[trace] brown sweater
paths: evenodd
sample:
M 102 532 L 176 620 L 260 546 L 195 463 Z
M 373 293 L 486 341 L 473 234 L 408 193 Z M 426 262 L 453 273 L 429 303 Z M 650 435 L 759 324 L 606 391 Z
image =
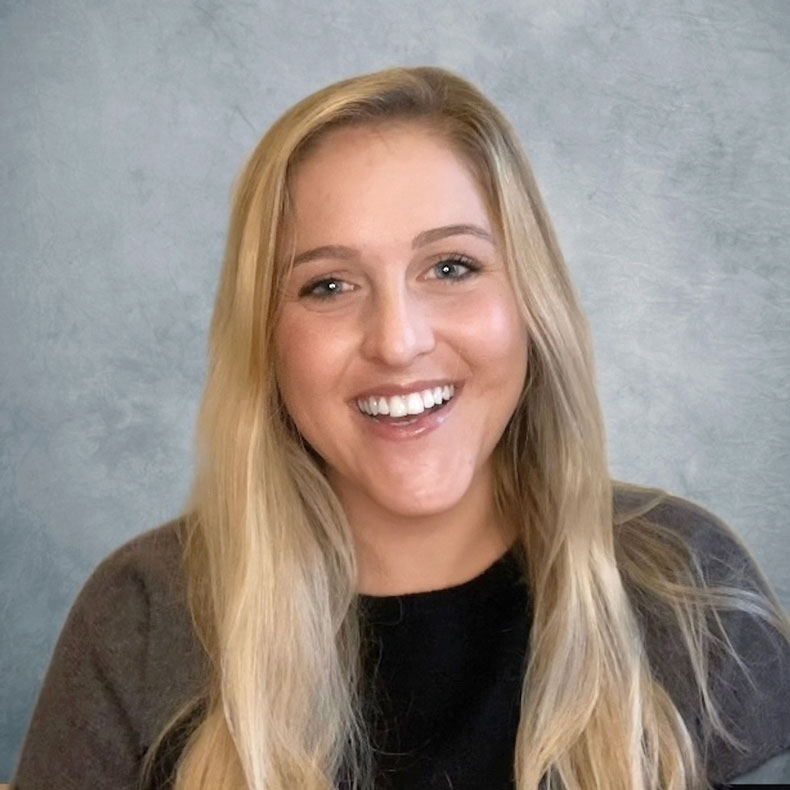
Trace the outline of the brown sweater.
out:
M 78 596 L 57 644 L 22 751 L 14 783 L 18 790 L 111 790 L 131 790 L 138 785 L 142 758 L 154 738 L 182 703 L 199 693 L 207 662 L 195 638 L 185 604 L 180 542 L 183 525 L 177 520 L 139 536 L 116 551 L 99 566 Z M 734 779 L 790 747 L 790 647 L 764 622 L 740 613 L 724 613 L 723 620 L 729 637 L 756 679 L 757 691 L 749 688 L 734 661 L 713 660 L 713 692 L 733 733 L 747 744 L 743 754 L 714 737 L 705 756 L 709 781 L 719 783 Z M 711 583 L 728 583 L 759 589 L 759 575 L 731 530 L 709 513 L 688 501 L 672 497 L 653 510 L 650 516 L 690 537 Z M 646 647 L 654 670 L 667 689 L 693 732 L 698 735 L 698 707 L 688 664 L 671 632 L 656 619 L 645 615 Z M 632 494 L 617 494 L 615 509 L 635 504 Z

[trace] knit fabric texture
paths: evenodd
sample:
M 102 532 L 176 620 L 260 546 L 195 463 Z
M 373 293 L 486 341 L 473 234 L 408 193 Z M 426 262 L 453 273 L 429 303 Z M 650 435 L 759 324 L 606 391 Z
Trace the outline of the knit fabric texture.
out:
M 513 548 L 474 579 L 446 589 L 389 597 L 360 596 L 364 617 L 367 712 L 376 753 L 377 786 L 383 789 L 510 790 L 523 668 L 528 654 L 531 615 L 528 589 Z M 102 562 L 79 594 L 60 636 L 33 715 L 12 786 L 20 790 L 84 790 L 132 790 L 139 787 L 142 758 L 162 728 L 187 701 L 201 699 L 209 666 L 193 631 L 186 604 L 181 544 L 184 523 L 175 521 L 136 537 Z M 722 785 L 790 748 L 790 647 L 771 626 L 747 614 L 726 612 L 721 615 L 729 639 L 753 675 L 754 689 L 734 661 L 711 655 L 712 690 L 731 732 L 746 744 L 743 753 L 716 737 L 708 741 L 704 757 L 709 782 Z M 729 528 L 709 512 L 686 500 L 671 496 L 651 511 L 649 516 L 689 537 L 710 583 L 761 589 L 758 572 Z M 688 661 L 669 625 L 641 611 L 649 663 L 695 735 L 699 736 L 699 705 Z M 173 736 L 157 761 L 156 790 L 167 788 L 189 726 Z M 615 496 L 615 510 L 639 504 L 630 493 Z

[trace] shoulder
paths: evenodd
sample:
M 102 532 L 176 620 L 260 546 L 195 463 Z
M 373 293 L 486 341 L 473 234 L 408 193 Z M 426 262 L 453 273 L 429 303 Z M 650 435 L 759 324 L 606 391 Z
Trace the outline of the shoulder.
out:
M 628 486 L 614 490 L 615 523 L 653 524 L 665 534 L 679 539 L 688 551 L 706 588 L 725 588 L 732 606 L 717 606 L 708 622 L 715 637 L 708 650 L 708 688 L 726 727 L 742 744 L 742 749 L 724 741 L 718 734 L 704 732 L 699 700 L 687 654 L 674 623 L 644 607 L 639 610 L 645 627 L 646 648 L 656 675 L 701 741 L 705 741 L 705 758 L 712 781 L 728 781 L 746 773 L 790 747 L 790 642 L 763 613 L 774 603 L 781 610 L 781 606 L 754 555 L 742 539 L 723 520 L 697 503 L 656 490 Z
M 152 604 L 184 599 L 185 581 L 182 564 L 182 544 L 185 524 L 179 519 L 142 533 L 121 546 L 100 562 L 86 582 L 76 600 L 71 612 L 100 618 L 109 609 L 117 618 L 120 613 L 132 618 L 138 609 L 147 615 Z M 116 608 L 119 601 L 123 604 L 120 609 Z
M 661 534 L 677 538 L 691 553 L 708 585 L 727 584 L 765 591 L 770 587 L 752 552 L 742 538 L 721 518 L 706 508 L 694 502 L 659 489 L 616 483 L 613 492 L 613 511 L 616 525 L 632 522 L 636 519 L 660 529 Z
M 128 704 L 139 708 L 137 727 L 141 744 L 147 745 L 179 707 L 199 692 L 205 668 L 203 652 L 193 629 L 186 596 L 186 577 L 183 562 L 183 545 L 185 537 L 185 520 L 178 519 L 143 533 L 124 544 L 102 561 L 85 584 L 74 604 L 70 618 L 83 619 L 84 626 L 94 638 L 93 646 L 109 673 L 115 675 L 118 686 L 128 688 L 134 697 Z
M 64 787 L 129 788 L 136 786 L 141 757 L 171 717 L 200 692 L 206 666 L 202 651 L 193 631 L 185 594 L 186 588 L 182 557 L 183 522 L 178 520 L 149 531 L 124 544 L 99 564 L 75 599 L 59 638 L 37 701 L 19 761 L 16 780 L 20 788 L 54 786 Z M 64 756 L 60 762 L 52 762 L 52 753 Z
M 722 535 L 738 540 L 731 528 L 715 514 L 694 502 L 671 494 L 661 489 L 644 487 L 618 482 L 613 485 L 613 509 L 616 523 L 623 523 L 638 517 L 649 515 L 650 521 L 657 521 L 679 532 L 696 544 L 715 546 Z

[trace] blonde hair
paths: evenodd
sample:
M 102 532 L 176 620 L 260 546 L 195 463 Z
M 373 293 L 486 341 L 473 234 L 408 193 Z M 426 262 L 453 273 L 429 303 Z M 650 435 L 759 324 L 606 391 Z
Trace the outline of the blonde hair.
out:
M 708 656 L 716 638 L 707 617 L 718 609 L 740 609 L 769 620 L 790 639 L 790 623 L 772 592 L 707 586 L 697 557 L 681 536 L 646 517 L 664 496 L 656 490 L 638 509 L 615 518 L 602 415 L 597 395 L 589 329 L 519 138 L 502 113 L 467 81 L 439 68 L 396 68 L 336 83 L 300 101 L 271 127 L 249 159 L 236 185 L 226 254 L 210 335 L 210 365 L 199 421 L 199 461 L 190 504 L 185 561 L 194 626 L 212 664 L 200 716 L 178 764 L 176 790 L 329 790 L 344 769 L 355 788 L 372 788 L 372 755 L 361 711 L 360 630 L 355 589 L 355 550 L 346 518 L 314 455 L 305 447 L 282 405 L 274 376 L 272 335 L 289 258 L 283 253 L 290 173 L 329 130 L 351 124 L 403 121 L 419 123 L 442 136 L 466 162 L 485 192 L 529 337 L 529 369 L 520 403 L 495 451 L 498 506 L 518 529 L 533 615 L 514 765 L 517 789 L 622 790 L 681 789 L 706 786 L 698 744 L 666 690 L 650 669 L 635 601 L 657 602 L 682 638 L 699 692 L 702 718 L 731 743 L 709 691 Z

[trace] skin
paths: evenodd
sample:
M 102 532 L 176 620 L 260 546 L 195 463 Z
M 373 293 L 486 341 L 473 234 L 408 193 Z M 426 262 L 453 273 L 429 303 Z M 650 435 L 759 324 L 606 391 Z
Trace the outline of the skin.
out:
M 288 228 L 298 261 L 291 272 L 275 334 L 277 380 L 286 406 L 299 431 L 326 462 L 329 480 L 348 516 L 357 549 L 360 592 L 378 596 L 444 588 L 473 578 L 505 552 L 515 535 L 494 513 L 492 452 L 514 411 L 522 389 L 527 366 L 527 337 L 482 193 L 466 165 L 443 140 L 418 124 L 393 124 L 331 131 L 295 172 L 291 187 L 294 213 Z M 355 404 L 359 394 L 427 381 L 455 382 L 458 390 L 437 427 L 418 436 L 392 438 L 379 436 Z M 427 239 L 420 233 L 450 226 L 472 226 L 473 232 L 440 231 Z

